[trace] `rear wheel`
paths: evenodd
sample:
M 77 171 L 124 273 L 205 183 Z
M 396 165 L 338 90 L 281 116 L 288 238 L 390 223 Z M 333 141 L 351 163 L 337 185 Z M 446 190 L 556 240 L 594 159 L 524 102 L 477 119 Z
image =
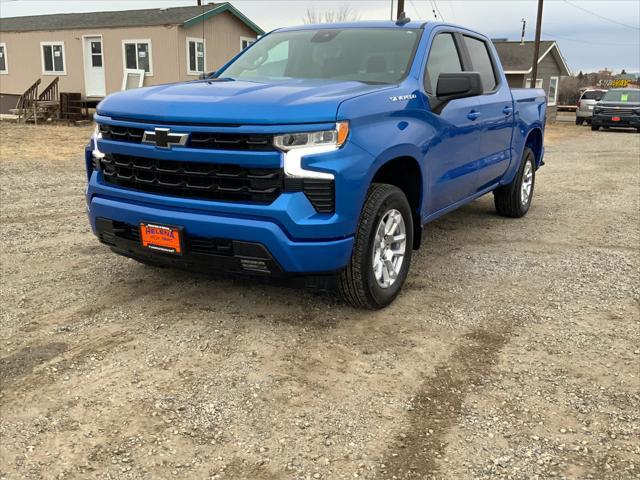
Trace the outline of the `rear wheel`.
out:
M 372 309 L 380 309 L 391 303 L 398 294 L 407 276 L 410 265 L 413 241 L 413 224 L 410 206 L 404 193 L 397 187 L 386 184 L 372 184 L 360 217 L 360 221 L 356 234 L 350 263 L 340 275 L 338 285 L 343 298 L 354 307 Z
M 584 121 L 584 118 L 580 117 L 576 117 L 576 125 L 582 125 Z
M 535 156 L 533 152 L 530 148 L 526 147 L 524 150 L 520 167 L 516 176 L 510 184 L 500 187 L 494 191 L 494 202 L 498 214 L 508 217 L 517 218 L 524 216 L 528 212 L 532 200 L 535 182 Z
M 600 125 L 596 125 L 592 123 L 591 126 L 591 130 L 594 131 L 598 131 L 600 127 L 598 126 Z

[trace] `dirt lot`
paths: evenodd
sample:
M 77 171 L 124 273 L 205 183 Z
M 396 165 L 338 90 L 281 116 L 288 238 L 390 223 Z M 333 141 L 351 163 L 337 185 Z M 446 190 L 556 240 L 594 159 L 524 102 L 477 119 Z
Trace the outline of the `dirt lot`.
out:
M 627 132 L 596 132 L 566 124 L 549 128 L 545 167 L 538 172 L 533 208 L 523 220 L 496 217 L 489 195 L 428 226 L 403 293 L 391 307 L 375 313 L 356 311 L 340 303 L 333 294 L 150 268 L 114 255 L 91 235 L 85 215 L 82 149 L 90 128 L 0 126 L 0 165 L 2 254 L 0 478 L 80 478 L 291 479 L 392 478 L 640 479 L 640 135 Z

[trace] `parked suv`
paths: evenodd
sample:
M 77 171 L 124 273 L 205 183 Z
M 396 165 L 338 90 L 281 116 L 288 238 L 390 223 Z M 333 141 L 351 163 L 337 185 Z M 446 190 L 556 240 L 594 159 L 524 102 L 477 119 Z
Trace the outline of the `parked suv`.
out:
M 634 127 L 640 134 L 640 89 L 620 88 L 622 89 L 612 89 L 607 92 L 594 108 L 591 129 L 596 132 L 601 126 L 606 128 L 611 127 Z
M 593 110 L 597 102 L 600 101 L 603 96 L 608 90 L 594 89 L 587 89 L 582 94 L 577 102 L 576 119 L 576 125 L 582 125 L 585 121 L 589 124 L 591 124 Z

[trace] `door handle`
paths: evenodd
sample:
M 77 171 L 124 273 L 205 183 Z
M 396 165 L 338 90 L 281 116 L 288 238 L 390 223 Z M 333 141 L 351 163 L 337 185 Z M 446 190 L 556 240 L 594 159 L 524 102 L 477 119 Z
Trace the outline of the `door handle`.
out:
M 475 120 L 480 116 L 480 112 L 473 110 L 467 114 L 467 118 L 471 120 Z
M 502 113 L 508 116 L 509 115 L 513 112 L 513 108 L 509 106 L 505 106 L 502 110 Z

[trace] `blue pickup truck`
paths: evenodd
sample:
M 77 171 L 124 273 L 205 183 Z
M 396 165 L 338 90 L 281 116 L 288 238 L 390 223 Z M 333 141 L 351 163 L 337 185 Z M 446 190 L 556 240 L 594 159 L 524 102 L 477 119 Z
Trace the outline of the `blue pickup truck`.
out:
M 332 276 L 346 301 L 357 307 L 376 309 L 388 305 L 397 296 L 407 276 L 413 250 L 419 249 L 423 225 L 491 191 L 499 215 L 522 218 L 531 206 L 536 171 L 543 163 L 546 98 L 540 89 L 510 89 L 492 43 L 485 36 L 459 26 L 405 19 L 398 22 L 365 22 L 284 28 L 268 33 L 213 74 L 201 80 L 131 90 L 108 96 L 97 107 L 95 132 L 86 150 L 88 216 L 95 235 L 115 252 L 144 263 L 271 276 Z

